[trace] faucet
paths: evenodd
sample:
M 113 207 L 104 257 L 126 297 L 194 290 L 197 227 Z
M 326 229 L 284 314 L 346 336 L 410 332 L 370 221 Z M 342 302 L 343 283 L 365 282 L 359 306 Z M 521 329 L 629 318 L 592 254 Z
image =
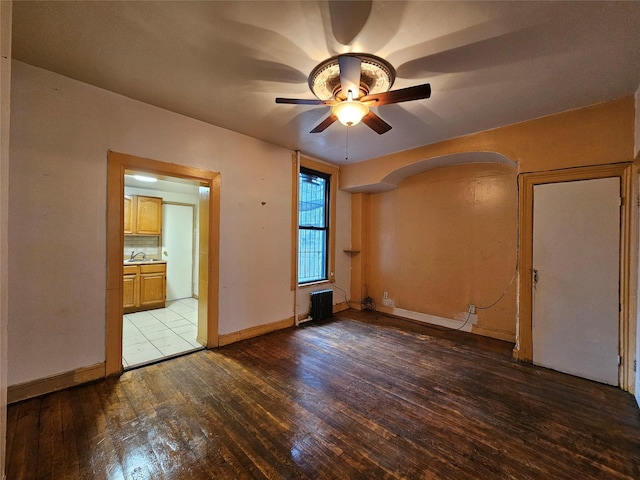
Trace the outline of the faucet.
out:
M 135 251 L 132 251 L 131 255 L 130 260 L 132 260 L 137 256 L 140 254 L 142 254 L 142 259 L 145 260 L 146 258 L 146 256 L 144 252 L 141 252 L 135 253 Z

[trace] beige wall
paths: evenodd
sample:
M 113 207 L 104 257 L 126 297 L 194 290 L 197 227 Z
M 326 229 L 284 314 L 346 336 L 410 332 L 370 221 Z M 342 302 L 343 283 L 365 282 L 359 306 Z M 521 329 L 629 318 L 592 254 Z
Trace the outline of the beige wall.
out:
M 399 189 L 381 193 L 365 193 L 359 211 L 352 213 L 354 218 L 370 217 L 354 235 L 362 235 L 363 250 L 370 249 L 364 260 L 354 257 L 354 271 L 359 272 L 360 284 L 351 286 L 354 297 L 365 288 L 379 306 L 382 302 L 382 293 L 387 290 L 393 303 L 385 310 L 419 320 L 459 319 L 469 303 L 484 304 L 501 293 L 499 286 L 509 281 L 516 255 L 515 224 L 517 190 L 515 186 L 515 174 L 632 161 L 636 152 L 634 144 L 636 99 L 632 96 L 613 101 L 446 141 L 346 166 L 341 171 L 341 188 L 351 191 L 375 191 L 399 185 Z M 511 172 L 493 179 L 500 184 L 504 212 L 478 209 L 480 205 L 468 201 L 477 186 L 473 175 L 482 172 L 482 167 L 463 164 L 473 160 L 473 151 L 483 158 L 494 158 L 497 163 L 491 168 Z M 516 319 L 517 278 L 494 309 L 479 312 L 479 322 L 474 332 L 512 340 Z M 491 256 L 490 242 L 484 245 L 482 235 L 491 235 L 491 221 L 473 220 L 481 212 L 504 216 L 504 236 L 501 240 L 504 257 Z M 448 162 L 461 163 L 455 167 L 424 171 Z M 470 225 L 469 244 L 463 241 L 466 225 Z M 449 215 L 435 216 L 436 206 Z M 467 250 L 479 248 L 478 258 Z M 510 160 L 518 171 L 509 169 Z M 488 269 L 482 265 L 491 258 Z
M 369 195 L 369 242 L 366 260 L 368 272 L 366 279 L 367 292 L 381 309 L 392 302 L 391 314 L 395 308 L 424 313 L 447 319 L 466 319 L 469 304 L 488 306 L 494 303 L 509 285 L 515 271 L 517 226 L 516 168 L 504 165 L 479 163 L 440 168 L 415 175 L 402 182 L 397 190 Z M 494 308 L 477 311 L 478 322 L 474 332 L 515 341 L 516 301 L 514 281 L 504 297 Z M 390 302 L 383 302 L 383 291 L 388 292 Z
M 291 151 L 132 100 L 14 60 L 12 83 L 11 150 L 9 237 L 11 278 L 9 282 L 9 386 L 97 364 L 105 361 L 106 224 L 106 183 L 108 150 L 219 172 L 221 180 L 219 334 L 225 334 L 293 318 L 293 300 L 291 285 Z M 349 285 L 349 258 L 336 256 L 336 283 Z M 338 196 L 338 211 L 350 211 L 349 194 Z M 348 244 L 349 229 L 339 235 Z
M 352 191 L 364 186 L 374 186 L 382 182 L 398 170 L 417 163 L 465 152 L 495 152 L 517 163 L 519 173 L 543 171 L 553 169 L 631 161 L 635 157 L 634 140 L 635 101 L 633 95 L 613 101 L 587 107 L 442 142 L 346 166 L 341 171 L 341 188 Z
M 8 291 L 8 209 L 9 143 L 10 97 L 11 69 L 11 33 L 12 3 L 8 1 L 1 1 L 0 6 L 0 477 L 4 478 L 5 466 L 6 434 L 7 370 L 7 355 Z

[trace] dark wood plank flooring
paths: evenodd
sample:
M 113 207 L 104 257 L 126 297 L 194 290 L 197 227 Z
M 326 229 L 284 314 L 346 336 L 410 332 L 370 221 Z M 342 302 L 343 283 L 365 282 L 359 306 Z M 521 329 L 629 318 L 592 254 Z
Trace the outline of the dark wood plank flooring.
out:
M 117 379 L 112 378 L 18 403 L 9 406 L 7 447 L 8 479 L 238 479 L 242 478 L 371 479 L 386 478 L 433 479 L 598 479 L 640 479 L 640 414 L 633 397 L 621 390 L 511 360 L 511 344 L 464 333 L 412 324 L 377 315 L 350 311 L 331 321 L 308 324 L 227 346 L 215 351 L 203 351 L 128 372 Z

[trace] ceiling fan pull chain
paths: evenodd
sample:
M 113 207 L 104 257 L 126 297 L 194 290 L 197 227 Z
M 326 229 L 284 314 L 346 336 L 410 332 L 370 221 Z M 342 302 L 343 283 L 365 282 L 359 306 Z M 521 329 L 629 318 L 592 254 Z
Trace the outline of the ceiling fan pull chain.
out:
M 347 126 L 346 133 L 346 142 L 345 157 L 345 161 L 348 161 L 348 155 L 349 137 L 349 132 L 350 128 L 348 127 Z

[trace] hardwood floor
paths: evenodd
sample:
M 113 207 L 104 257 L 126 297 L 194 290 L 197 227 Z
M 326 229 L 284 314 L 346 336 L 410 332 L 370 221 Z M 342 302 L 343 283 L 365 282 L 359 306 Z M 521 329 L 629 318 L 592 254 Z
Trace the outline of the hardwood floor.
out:
M 118 379 L 108 379 L 9 406 L 8 416 L 8 479 L 232 479 L 241 478 L 376 479 L 380 478 L 517 479 L 640 478 L 640 414 L 633 397 L 622 390 L 512 361 L 510 344 L 460 332 L 425 327 L 365 313 L 349 312 L 344 319 L 313 323 L 233 344 L 215 351 L 202 351 L 162 363 L 127 372 Z

